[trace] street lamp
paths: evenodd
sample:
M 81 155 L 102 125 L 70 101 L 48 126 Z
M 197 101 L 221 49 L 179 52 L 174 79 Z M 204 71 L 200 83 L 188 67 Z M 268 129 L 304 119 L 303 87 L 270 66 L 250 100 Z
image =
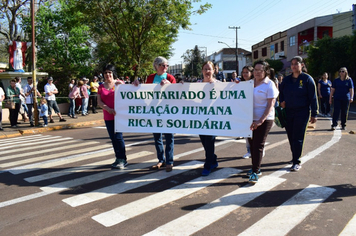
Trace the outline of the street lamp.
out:
M 240 27 L 234 26 L 230 26 L 227 28 L 232 29 L 234 29 L 236 32 L 236 53 L 235 51 L 236 59 L 236 72 L 238 75 L 238 29 L 240 29 Z

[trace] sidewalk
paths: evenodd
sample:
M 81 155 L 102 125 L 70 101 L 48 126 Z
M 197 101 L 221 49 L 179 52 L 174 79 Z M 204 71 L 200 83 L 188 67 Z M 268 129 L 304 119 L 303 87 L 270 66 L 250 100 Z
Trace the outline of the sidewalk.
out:
M 3 131 L 0 131 L 0 139 L 25 135 L 36 134 L 42 133 L 55 130 L 67 129 L 85 127 L 104 125 L 104 121 L 102 111 L 101 109 L 97 109 L 98 113 L 94 114 L 90 113 L 90 114 L 86 116 L 82 116 L 81 114 L 76 114 L 78 119 L 71 118 L 66 115 L 62 115 L 66 122 L 59 122 L 59 118 L 57 115 L 53 116 L 55 123 L 48 123 L 48 127 L 42 127 L 42 124 L 38 127 L 30 127 L 30 122 L 24 122 L 19 120 L 20 123 L 17 128 L 11 128 L 9 121 L 2 122 Z M 43 123 L 43 120 L 41 118 L 40 123 Z

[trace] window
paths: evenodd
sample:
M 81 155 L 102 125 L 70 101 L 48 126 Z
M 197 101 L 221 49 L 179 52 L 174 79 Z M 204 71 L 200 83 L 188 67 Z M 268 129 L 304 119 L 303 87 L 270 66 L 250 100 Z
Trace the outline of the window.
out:
M 284 41 L 281 41 L 280 43 L 280 47 L 281 51 L 284 51 Z
M 268 56 L 267 55 L 267 47 L 263 47 L 265 48 L 262 48 L 262 57 Z
M 291 36 L 289 39 L 289 46 L 294 46 L 296 44 L 295 40 L 295 36 Z
M 276 54 L 277 52 L 278 54 L 278 43 L 275 44 L 275 50 L 274 48 Z
M 254 59 L 258 59 L 258 50 L 255 50 L 254 53 Z

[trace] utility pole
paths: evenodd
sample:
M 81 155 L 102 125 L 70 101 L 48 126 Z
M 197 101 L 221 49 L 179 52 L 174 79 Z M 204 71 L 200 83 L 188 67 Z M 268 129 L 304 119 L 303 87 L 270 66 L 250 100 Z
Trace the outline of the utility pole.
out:
M 230 26 L 227 28 L 232 29 L 234 29 L 236 32 L 236 50 L 235 54 L 236 58 L 236 73 L 239 74 L 238 58 L 238 29 L 240 29 L 240 27 L 234 26 Z
M 33 68 L 32 69 L 33 87 L 34 91 L 33 92 L 33 97 L 34 113 L 34 117 L 33 117 L 35 124 L 35 126 L 38 126 L 38 117 L 39 117 L 37 105 L 37 89 L 36 70 L 36 50 L 35 31 L 35 11 L 36 13 L 35 4 L 35 0 L 31 0 L 31 15 L 32 35 L 32 64 Z

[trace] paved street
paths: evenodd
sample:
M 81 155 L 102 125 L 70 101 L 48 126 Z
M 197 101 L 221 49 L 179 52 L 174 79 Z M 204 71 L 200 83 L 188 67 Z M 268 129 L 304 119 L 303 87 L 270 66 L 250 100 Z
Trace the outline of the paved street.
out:
M 149 170 L 149 166 L 157 162 L 152 134 L 124 133 L 129 164 L 125 170 L 113 170 L 108 166 L 114 161 L 112 147 L 105 128 L 101 126 L 61 130 L 9 138 L 0 140 L 0 235 L 293 235 L 356 235 L 356 186 L 355 171 L 356 135 L 349 133 L 350 129 L 356 131 L 356 113 L 350 113 L 346 131 L 337 130 L 330 131 L 330 118 L 319 117 L 316 127 L 307 132 L 302 169 L 296 173 L 289 173 L 291 154 L 285 131 L 274 126 L 268 137 L 262 167 L 263 174 L 256 185 L 249 185 L 246 173 L 251 167 L 251 159 L 243 159 L 242 155 L 246 152 L 244 139 L 237 139 L 229 137 L 219 137 L 216 143 L 216 152 L 218 156 L 219 168 L 207 177 L 200 176 L 204 159 L 204 152 L 198 136 L 189 135 L 175 135 L 175 159 L 173 172 L 168 173 L 163 170 L 157 171 Z

